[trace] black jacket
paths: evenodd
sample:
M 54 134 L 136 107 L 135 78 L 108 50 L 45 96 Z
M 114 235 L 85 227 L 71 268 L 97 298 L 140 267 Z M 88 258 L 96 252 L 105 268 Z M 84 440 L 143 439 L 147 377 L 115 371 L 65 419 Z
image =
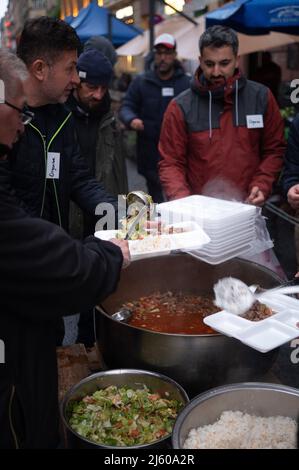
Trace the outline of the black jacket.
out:
M 119 113 L 119 117 L 124 124 L 129 127 L 132 120 L 136 118 L 142 119 L 144 123 L 144 131 L 137 133 L 137 157 L 138 169 L 140 173 L 146 176 L 153 171 L 157 172 L 157 164 L 160 158 L 158 149 L 158 145 L 162 122 L 164 114 L 169 103 L 173 98 L 190 86 L 190 78 L 184 71 L 177 61 L 174 76 L 168 80 L 161 80 L 158 76 L 156 72 L 151 70 L 137 76 L 131 83 L 125 96 Z M 164 93 L 168 96 L 163 96 L 162 91 L 163 88 L 173 89 L 173 94 Z
M 96 180 L 101 182 L 106 190 L 112 195 L 116 197 L 120 194 L 126 194 L 128 191 L 128 187 L 125 157 L 125 149 L 123 143 L 122 135 L 113 112 L 111 110 L 111 99 L 108 91 L 101 101 L 100 106 L 91 112 L 86 112 L 80 107 L 78 102 L 72 94 L 67 101 L 67 106 L 72 112 L 82 156 L 86 159 L 92 175 Z M 70 214 L 70 233 L 77 238 L 82 238 L 82 233 L 86 236 L 93 233 L 94 227 L 93 219 L 87 214 L 82 214 L 82 211 L 74 204 L 72 204 Z
M 280 183 L 281 183 L 284 194 L 286 195 L 291 187 L 299 183 L 299 113 L 293 121 L 290 128 L 288 139 L 287 148 L 284 161 L 284 166 L 282 175 Z
M 101 183 L 97 182 L 92 176 L 85 160 L 81 155 L 75 133 L 74 123 L 71 113 L 62 105 L 49 105 L 32 109 L 35 114 L 34 120 L 25 128 L 25 132 L 15 149 L 11 160 L 12 182 L 17 198 L 24 204 L 24 208 L 34 217 L 41 217 L 57 224 L 68 230 L 69 204 L 72 198 L 80 207 L 90 215 L 94 215 L 96 206 L 101 202 L 111 202 L 116 208 L 117 202 L 114 197 L 108 194 Z M 48 152 L 55 152 L 60 154 L 60 172 L 59 179 L 46 179 L 46 164 Z
M 29 217 L 18 205 L 8 188 L 7 175 L 4 165 L 0 162 L 0 343 L 5 349 L 5 364 L 0 354 L 0 448 L 22 447 L 27 448 L 47 448 L 56 447 L 58 443 L 58 414 L 56 344 L 56 322 L 60 316 L 89 309 L 115 290 L 119 277 L 122 261 L 121 250 L 115 245 L 90 237 L 82 244 L 71 239 L 64 230 L 44 220 Z

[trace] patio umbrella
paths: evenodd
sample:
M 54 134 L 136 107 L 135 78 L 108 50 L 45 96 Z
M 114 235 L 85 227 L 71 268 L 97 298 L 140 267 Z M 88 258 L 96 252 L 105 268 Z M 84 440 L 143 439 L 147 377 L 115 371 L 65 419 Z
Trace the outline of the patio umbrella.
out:
M 237 0 L 218 9 L 214 10 L 206 15 L 206 26 L 221 25 L 227 26 L 232 28 L 239 32 L 249 35 L 257 35 L 266 34 L 272 31 L 290 34 L 299 35 L 299 4 L 298 0 Z
M 92 36 L 103 36 L 107 38 L 109 37 L 109 11 L 107 8 L 103 8 L 94 3 L 90 3 L 86 8 L 82 8 L 77 16 L 70 24 L 76 31 L 81 41 L 84 42 Z M 123 44 L 142 33 L 141 29 L 134 26 L 128 25 L 113 16 L 112 19 L 111 36 L 112 43 L 117 46 Z
M 71 24 L 74 19 L 75 18 L 71 15 L 67 15 L 69 16 L 65 16 L 63 19 L 66 23 Z

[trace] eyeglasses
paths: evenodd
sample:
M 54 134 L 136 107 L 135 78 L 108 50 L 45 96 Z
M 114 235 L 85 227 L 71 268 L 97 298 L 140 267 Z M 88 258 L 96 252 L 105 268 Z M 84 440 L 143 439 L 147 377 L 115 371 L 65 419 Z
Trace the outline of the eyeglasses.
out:
M 34 113 L 29 110 L 28 110 L 26 106 L 22 109 L 19 108 L 6 101 L 4 103 L 8 106 L 14 109 L 19 112 L 22 124 L 25 125 L 29 124 L 32 120 L 34 117 Z

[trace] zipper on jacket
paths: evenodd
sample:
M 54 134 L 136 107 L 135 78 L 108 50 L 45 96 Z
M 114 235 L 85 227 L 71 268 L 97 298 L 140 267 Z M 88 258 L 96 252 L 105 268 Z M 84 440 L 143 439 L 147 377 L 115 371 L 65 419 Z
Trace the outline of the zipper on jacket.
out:
M 13 401 L 15 394 L 15 387 L 13 384 L 10 396 L 9 405 L 9 419 L 10 429 L 14 440 L 15 448 L 18 449 L 19 449 L 19 445 L 17 435 L 14 428 L 13 424 L 12 413 L 12 407 Z
M 73 114 L 70 112 L 51 138 L 47 146 L 46 137 L 41 133 L 39 129 L 31 123 L 29 124 L 40 136 L 42 140 L 43 144 L 44 151 L 45 169 L 45 177 L 43 195 L 42 204 L 40 214 L 41 219 L 43 214 L 44 209 L 47 179 L 46 173 L 47 169 L 47 163 L 48 153 L 51 145 L 54 140 L 71 116 Z M 53 178 L 53 185 L 58 217 L 60 227 L 62 227 L 62 224 L 60 208 L 55 181 Z

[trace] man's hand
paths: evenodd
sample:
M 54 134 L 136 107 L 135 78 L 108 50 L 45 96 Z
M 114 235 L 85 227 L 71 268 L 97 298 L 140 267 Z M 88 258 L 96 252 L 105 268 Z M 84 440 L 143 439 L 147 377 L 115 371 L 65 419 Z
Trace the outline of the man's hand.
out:
M 259 206 L 263 205 L 265 201 L 265 197 L 262 191 L 256 186 L 252 188 L 250 193 L 245 202 L 251 204 L 258 206 Z
M 123 256 L 123 262 L 122 269 L 126 268 L 130 264 L 131 260 L 131 259 L 128 242 L 129 241 L 117 239 L 115 238 L 113 238 L 109 240 L 109 241 L 118 246 L 119 246 L 122 252 Z
M 137 118 L 134 118 L 130 123 L 131 130 L 132 129 L 136 131 L 143 131 L 144 129 L 144 124 L 142 120 Z
M 287 194 L 288 201 L 292 208 L 295 209 L 299 209 L 299 184 L 296 184 L 290 188 Z

